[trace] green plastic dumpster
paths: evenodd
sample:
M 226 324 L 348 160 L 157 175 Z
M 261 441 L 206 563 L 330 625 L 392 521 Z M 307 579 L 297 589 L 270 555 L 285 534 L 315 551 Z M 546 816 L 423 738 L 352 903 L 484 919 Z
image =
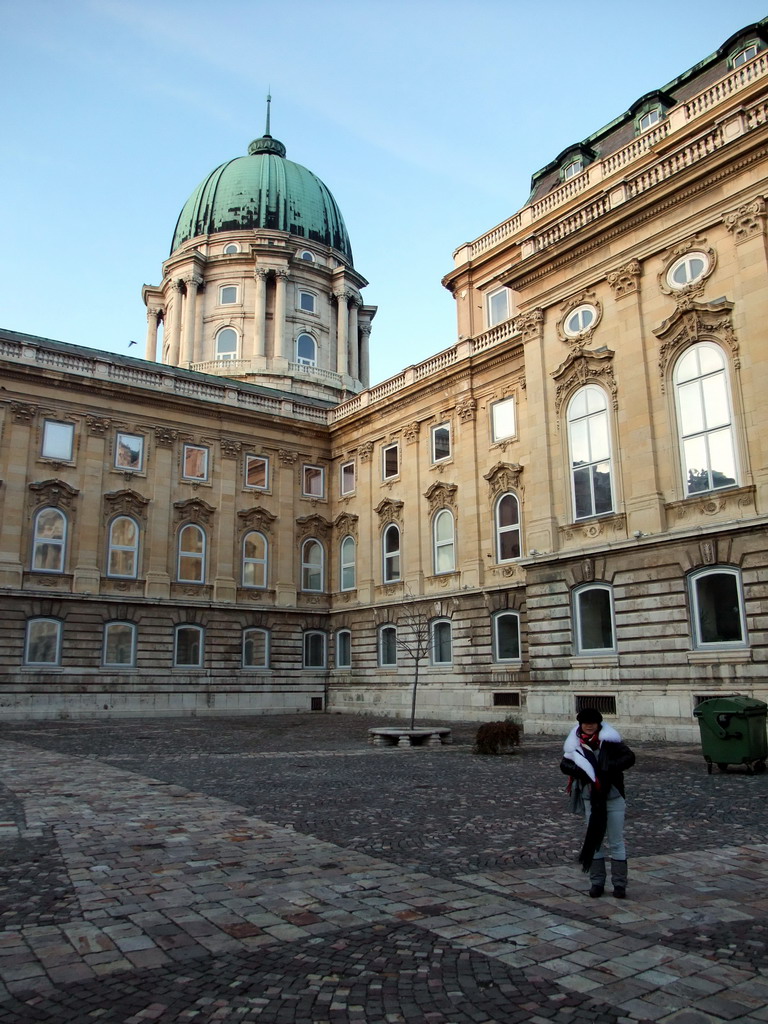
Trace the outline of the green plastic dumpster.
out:
M 731 764 L 746 765 L 748 773 L 765 771 L 768 754 L 768 738 L 766 732 L 766 716 L 768 712 L 768 704 L 759 700 L 739 695 L 730 695 L 704 700 L 695 707 L 693 713 L 699 723 L 703 755 L 711 775 L 713 762 L 723 772 Z

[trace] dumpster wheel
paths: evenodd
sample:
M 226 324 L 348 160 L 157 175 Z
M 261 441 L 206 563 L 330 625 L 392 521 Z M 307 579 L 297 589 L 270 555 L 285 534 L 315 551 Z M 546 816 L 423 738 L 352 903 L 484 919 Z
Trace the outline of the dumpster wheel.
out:
M 758 760 L 753 764 L 752 768 L 753 772 L 757 774 L 765 772 L 766 768 L 766 760 Z
M 718 763 L 717 765 L 718 769 L 722 772 L 727 772 L 728 768 L 728 767 L 727 763 Z

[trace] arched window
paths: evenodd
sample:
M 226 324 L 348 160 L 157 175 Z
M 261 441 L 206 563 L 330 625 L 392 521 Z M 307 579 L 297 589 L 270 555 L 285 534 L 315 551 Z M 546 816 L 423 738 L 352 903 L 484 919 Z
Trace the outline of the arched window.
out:
M 433 665 L 447 665 L 452 663 L 452 626 L 449 619 L 441 619 L 431 622 L 431 661 Z
M 201 626 L 185 624 L 176 627 L 175 631 L 174 654 L 174 667 L 201 667 L 203 663 L 203 630 Z
M 393 667 L 397 665 L 397 628 L 393 625 L 385 625 L 380 628 L 379 633 L 379 665 L 383 667 Z
M 187 524 L 181 528 L 178 537 L 178 554 L 177 577 L 179 582 L 203 583 L 205 578 L 205 570 L 206 536 L 204 531 L 200 526 L 193 524 Z
M 340 552 L 340 588 L 343 592 L 356 589 L 356 542 L 352 536 L 347 536 L 341 541 Z
M 56 508 L 48 507 L 38 511 L 35 517 L 33 531 L 33 543 L 32 570 L 60 573 L 64 571 L 67 534 L 67 519 L 64 513 Z
M 36 618 L 28 620 L 26 630 L 24 664 L 29 665 L 39 665 L 54 666 L 60 664 L 61 656 L 61 638 L 62 624 L 58 619 L 44 618 Z
M 496 557 L 498 562 L 509 561 L 521 557 L 520 511 L 518 498 L 512 493 L 501 495 L 496 504 L 495 513 L 496 537 Z
M 228 243 L 223 250 L 224 254 L 235 254 L 240 252 L 240 246 L 236 243 Z
M 674 377 L 682 468 L 686 495 L 735 486 L 737 482 L 736 457 L 729 387 L 725 360 L 722 350 L 712 343 L 699 343 L 687 350 L 675 365 Z
M 384 530 L 383 541 L 383 577 L 385 583 L 399 581 L 401 577 L 400 568 L 400 530 L 395 524 L 391 524 Z
M 604 390 L 594 385 L 588 385 L 576 392 L 569 404 L 567 418 L 571 468 L 572 497 L 575 519 L 584 518 L 611 512 L 613 508 L 611 458 L 607 399 Z
M 699 648 L 728 648 L 736 646 L 744 647 L 747 643 L 747 632 L 740 573 L 736 568 L 716 567 L 702 570 L 691 575 L 689 579 L 694 647 Z
M 136 633 L 136 624 L 124 621 L 105 623 L 102 657 L 102 665 L 110 667 L 123 667 L 135 665 Z
M 317 362 L 317 347 L 315 339 L 310 335 L 306 333 L 301 333 L 296 340 L 296 362 L 303 365 L 316 366 Z
M 243 587 L 266 588 L 268 577 L 267 571 L 268 567 L 268 543 L 266 537 L 258 531 L 251 531 L 245 535 L 243 542 L 242 583 Z
M 135 579 L 138 573 L 139 527 L 135 520 L 126 516 L 120 516 L 112 520 L 109 529 L 108 552 L 108 565 L 107 572 L 109 576 L 114 577 Z
M 336 636 L 336 669 L 347 669 L 351 668 L 351 631 L 348 629 L 342 629 L 337 631 Z
M 434 570 L 436 574 L 453 572 L 455 568 L 455 546 L 453 514 L 447 509 L 441 509 L 436 515 L 433 522 L 434 561 Z
M 610 586 L 599 584 L 589 584 L 574 590 L 574 614 L 576 638 L 576 651 L 580 654 L 590 654 L 612 652 L 616 650 L 613 616 L 612 592 Z
M 303 648 L 303 668 L 326 668 L 326 635 L 324 632 L 313 630 L 304 633 Z
M 242 667 L 247 668 L 264 669 L 269 668 L 269 631 L 261 628 L 245 628 L 242 635 Z
M 229 360 L 237 358 L 238 350 L 238 334 L 232 327 L 225 327 L 218 331 L 216 335 L 215 358 L 221 360 Z
M 306 592 L 324 592 L 324 551 L 320 542 L 315 539 L 308 539 L 303 542 L 301 553 L 301 589 Z
M 520 660 L 520 630 L 519 615 L 514 612 L 504 611 L 496 614 L 493 619 L 493 638 L 494 660 L 498 662 L 515 661 Z

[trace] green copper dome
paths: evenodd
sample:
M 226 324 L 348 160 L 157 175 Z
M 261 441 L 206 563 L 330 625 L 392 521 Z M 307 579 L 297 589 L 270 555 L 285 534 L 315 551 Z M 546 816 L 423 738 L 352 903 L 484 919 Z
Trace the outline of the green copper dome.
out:
M 331 193 L 320 179 L 306 168 L 285 158 L 286 150 L 282 143 L 266 134 L 249 145 L 249 155 L 233 159 L 216 168 L 197 188 L 184 205 L 178 220 L 171 248 L 172 253 L 189 238 L 232 230 L 265 228 L 284 231 L 308 241 L 316 241 L 337 249 L 352 263 L 351 246 L 341 213 Z

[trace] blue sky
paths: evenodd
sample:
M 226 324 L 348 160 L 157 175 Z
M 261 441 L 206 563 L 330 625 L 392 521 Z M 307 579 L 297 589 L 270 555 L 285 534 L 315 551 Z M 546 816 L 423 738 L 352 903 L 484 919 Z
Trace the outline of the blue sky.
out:
M 0 161 L 4 213 L 0 274 L 0 326 L 110 351 L 143 355 L 146 324 L 140 286 L 158 283 L 180 208 L 197 184 L 218 164 L 246 152 L 249 141 L 263 133 L 266 89 L 272 92 L 272 134 L 285 143 L 288 157 L 310 168 L 330 187 L 346 219 L 357 268 L 370 282 L 364 300 L 379 307 L 372 336 L 372 380 L 379 381 L 455 342 L 454 302 L 439 281 L 453 266 L 452 250 L 508 217 L 525 202 L 534 170 L 715 50 L 734 32 L 768 14 L 757 2 L 699 0 L 698 4 L 596 2 L 532 4 L 515 0 L 410 0 L 296 0 L 284 3 L 236 0 L 220 5 L 200 0 L 3 0 L 0 48 L 0 88 L 5 101 Z

